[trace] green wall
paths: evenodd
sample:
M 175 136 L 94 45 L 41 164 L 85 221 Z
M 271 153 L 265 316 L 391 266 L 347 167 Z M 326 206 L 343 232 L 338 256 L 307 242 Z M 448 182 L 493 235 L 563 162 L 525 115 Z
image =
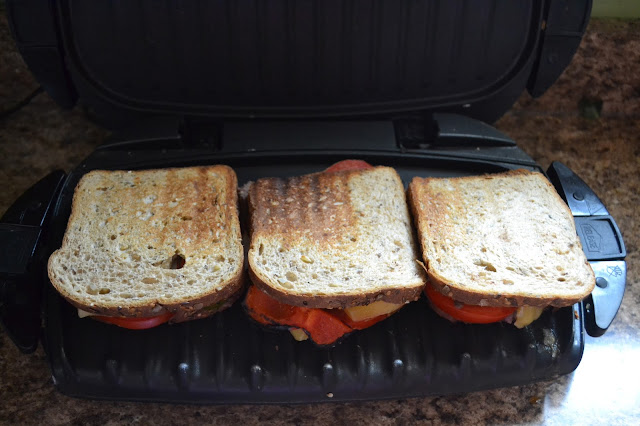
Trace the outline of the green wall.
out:
M 640 0 L 593 0 L 592 12 L 591 17 L 606 17 L 629 18 L 640 18 Z

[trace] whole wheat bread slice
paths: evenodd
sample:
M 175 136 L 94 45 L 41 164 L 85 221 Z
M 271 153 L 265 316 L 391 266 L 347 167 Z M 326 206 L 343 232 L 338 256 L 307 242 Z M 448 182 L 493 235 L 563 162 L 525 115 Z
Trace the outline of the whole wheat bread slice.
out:
M 425 282 L 425 276 L 417 262 L 417 253 L 403 185 L 394 169 L 386 167 L 376 167 L 372 169 L 313 174 L 285 179 L 275 178 L 260 179 L 249 188 L 248 202 L 251 227 L 251 242 L 248 254 L 249 272 L 253 282 L 271 296 L 287 304 L 318 308 L 343 308 L 382 300 L 392 303 L 404 303 L 418 299 Z
M 457 178 L 414 178 L 409 187 L 409 201 L 417 226 L 422 251 L 430 282 L 444 294 L 464 303 L 485 306 L 568 306 L 589 295 L 595 284 L 594 274 L 582 250 L 571 212 L 545 177 L 539 173 L 517 170 L 499 174 Z
M 75 306 L 87 312 L 109 316 L 140 317 L 156 316 L 167 311 L 174 312 L 173 322 L 205 317 L 230 305 L 239 295 L 242 285 L 243 254 L 237 206 L 237 179 L 234 171 L 226 165 L 138 171 L 93 171 L 83 176 L 75 190 L 71 214 L 61 248 L 52 254 L 48 263 L 49 278 L 59 293 Z

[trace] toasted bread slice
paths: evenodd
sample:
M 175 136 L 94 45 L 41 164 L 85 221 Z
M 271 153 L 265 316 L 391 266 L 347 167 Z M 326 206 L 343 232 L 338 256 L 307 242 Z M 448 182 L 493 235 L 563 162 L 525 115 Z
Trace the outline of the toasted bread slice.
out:
M 75 306 L 87 312 L 108 316 L 139 317 L 155 316 L 168 311 L 175 313 L 172 322 L 205 317 L 231 304 L 242 286 L 243 255 L 237 205 L 237 179 L 234 171 L 226 165 L 139 171 L 93 171 L 83 176 L 75 190 L 71 214 L 61 248 L 52 254 L 48 263 L 49 278 L 59 293 Z
M 462 303 L 484 306 L 568 306 L 589 295 L 595 284 L 594 274 L 582 250 L 571 212 L 545 177 L 541 174 L 524 170 L 517 170 L 500 174 L 457 178 L 414 178 L 409 187 L 409 200 L 417 226 L 424 259 L 430 282 L 443 293 Z
M 417 254 L 403 184 L 394 169 L 386 167 L 376 167 L 372 169 L 313 174 L 285 179 L 275 178 L 260 179 L 250 187 L 248 201 L 251 226 L 251 242 L 248 254 L 249 272 L 253 282 L 271 296 L 287 304 L 315 308 L 340 308 L 368 304 L 378 299 L 398 304 L 418 299 L 425 282 L 425 276 L 417 262 Z

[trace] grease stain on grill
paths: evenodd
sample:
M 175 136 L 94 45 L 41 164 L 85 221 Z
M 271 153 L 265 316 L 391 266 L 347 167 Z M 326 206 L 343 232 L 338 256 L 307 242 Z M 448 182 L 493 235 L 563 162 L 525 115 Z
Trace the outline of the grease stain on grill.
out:
M 404 373 L 405 369 L 404 362 L 400 359 L 395 359 L 392 364 L 392 377 L 393 383 L 397 385 L 402 383 L 404 378 Z
M 250 367 L 250 378 L 249 383 L 252 391 L 262 391 L 264 384 L 264 372 L 261 366 L 256 364 Z
M 190 367 L 188 363 L 184 362 L 178 364 L 177 371 L 177 384 L 180 389 L 188 389 L 189 385 L 189 379 Z
M 325 363 L 322 368 L 322 382 L 323 390 L 327 392 L 334 390 L 336 385 L 337 379 L 335 369 L 331 363 Z

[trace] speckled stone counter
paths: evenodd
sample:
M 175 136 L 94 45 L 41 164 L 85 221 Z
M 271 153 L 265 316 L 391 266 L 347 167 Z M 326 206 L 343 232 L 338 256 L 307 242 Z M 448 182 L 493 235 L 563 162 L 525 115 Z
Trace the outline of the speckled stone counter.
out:
M 516 140 L 520 147 L 546 168 L 554 160 L 562 161 L 580 175 L 599 195 L 615 218 L 624 236 L 627 249 L 628 277 L 624 302 L 613 325 L 602 338 L 587 338 L 583 359 L 575 372 L 555 380 L 524 386 L 461 395 L 359 403 L 331 403 L 312 405 L 230 406 L 192 406 L 148 403 L 121 403 L 72 399 L 57 392 L 52 382 L 45 355 L 40 348 L 32 355 L 24 355 L 18 351 L 4 332 L 0 330 L 0 424 L 190 424 L 203 423 L 226 424 L 381 424 L 451 423 L 474 424 L 640 424 L 640 369 L 636 367 L 640 354 L 640 333 L 637 328 L 640 309 L 638 246 L 640 242 L 640 222 L 637 210 L 640 199 L 640 40 L 640 22 L 594 21 L 570 67 L 548 93 L 534 101 L 525 93 L 514 108 L 497 123 L 498 128 Z M 54 169 L 69 170 L 108 136 L 107 132 L 90 122 L 79 107 L 69 112 L 58 108 L 46 94 L 39 94 L 27 106 L 0 121 L 0 212 L 4 212 L 14 199 L 39 179 Z M 6 110 L 38 87 L 12 44 L 4 15 L 0 9 L 0 111 Z M 579 107 L 581 100 L 602 104 L 600 118 L 581 118 Z

